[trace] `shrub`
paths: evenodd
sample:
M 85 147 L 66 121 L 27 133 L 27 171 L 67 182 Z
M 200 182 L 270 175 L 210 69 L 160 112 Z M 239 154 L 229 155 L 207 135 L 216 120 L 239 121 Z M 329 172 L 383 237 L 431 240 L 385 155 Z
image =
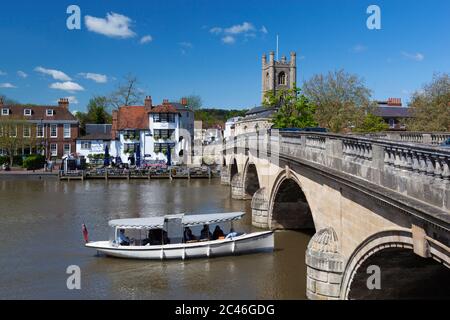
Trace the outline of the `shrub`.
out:
M 9 164 L 9 158 L 5 156 L 0 156 L 0 166 L 6 163 Z
M 45 157 L 41 155 L 29 155 L 23 162 L 23 167 L 27 169 L 28 170 L 36 170 L 41 169 L 44 167 L 45 163 Z

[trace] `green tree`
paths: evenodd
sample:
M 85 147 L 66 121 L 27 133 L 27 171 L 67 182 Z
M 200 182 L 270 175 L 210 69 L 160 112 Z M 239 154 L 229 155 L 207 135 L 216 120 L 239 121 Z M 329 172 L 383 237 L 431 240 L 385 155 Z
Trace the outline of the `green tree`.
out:
M 415 92 L 412 96 L 410 107 L 412 118 L 408 119 L 406 123 L 408 130 L 417 131 L 450 131 L 450 77 L 448 73 L 440 74 L 435 73 L 431 82 L 431 83 L 423 85 L 422 90 Z
M 303 91 L 306 96 L 317 108 L 315 115 L 316 120 L 320 126 L 328 128 L 333 132 L 340 132 L 353 127 L 358 127 L 358 124 L 363 122 L 364 118 L 368 111 L 370 104 L 371 91 L 365 85 L 363 80 L 356 75 L 349 74 L 342 70 L 330 72 L 326 75 L 319 74 L 314 76 L 304 84 Z
M 9 159 L 10 165 L 11 167 L 14 162 L 14 155 L 20 155 L 19 150 L 25 147 L 32 147 L 35 143 L 35 138 L 33 138 L 31 132 L 32 128 L 28 122 L 23 119 L 4 119 L 0 116 L 0 148 L 5 152 Z M 23 131 L 26 126 L 30 133 L 30 137 L 24 137 Z
M 188 106 L 192 108 L 194 111 L 202 109 L 203 103 L 201 96 L 197 95 L 191 95 L 186 98 L 188 103 Z
M 97 96 L 92 98 L 91 98 L 88 104 L 86 113 L 81 112 L 77 112 L 75 116 L 76 116 L 80 123 L 80 128 L 81 134 L 86 134 L 86 124 L 108 124 L 112 122 L 112 117 L 109 112 L 110 108 L 110 103 L 108 98 L 103 96 Z
M 366 133 L 373 132 L 379 132 L 388 130 L 389 127 L 387 123 L 380 117 L 375 115 L 371 112 L 369 112 L 356 127 L 354 130 L 356 132 Z
M 274 128 L 301 128 L 318 126 L 314 118 L 316 107 L 308 99 L 305 95 L 301 94 L 301 90 L 298 88 L 281 90 L 275 94 L 272 92 L 266 92 L 265 101 L 264 105 L 267 107 L 279 107 L 273 118 Z

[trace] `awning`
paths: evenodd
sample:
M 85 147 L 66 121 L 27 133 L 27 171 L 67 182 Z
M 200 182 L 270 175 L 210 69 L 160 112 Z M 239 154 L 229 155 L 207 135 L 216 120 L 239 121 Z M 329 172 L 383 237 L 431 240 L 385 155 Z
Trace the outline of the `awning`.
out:
M 196 225 L 214 224 L 224 222 L 232 221 L 241 219 L 245 212 L 232 212 L 230 213 L 204 214 L 194 215 L 171 215 L 167 216 L 146 218 L 126 219 L 111 220 L 109 223 L 109 227 L 114 227 L 126 229 L 163 229 L 166 220 L 174 219 L 182 217 L 182 222 L 185 227 L 198 226 Z

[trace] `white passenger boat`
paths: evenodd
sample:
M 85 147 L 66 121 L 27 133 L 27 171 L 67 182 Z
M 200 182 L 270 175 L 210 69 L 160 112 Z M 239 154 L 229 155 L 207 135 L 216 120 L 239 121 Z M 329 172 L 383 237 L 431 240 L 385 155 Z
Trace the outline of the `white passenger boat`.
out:
M 109 241 L 89 242 L 85 234 L 86 247 L 94 249 L 109 256 L 134 259 L 152 259 L 156 260 L 201 258 L 248 253 L 258 251 L 272 251 L 274 247 L 274 236 L 272 231 L 257 232 L 248 234 L 241 234 L 234 232 L 233 221 L 240 220 L 245 213 L 241 212 L 230 213 L 191 215 L 170 215 L 162 217 L 112 220 L 109 224 L 111 231 L 111 237 Z M 231 224 L 230 232 L 225 234 L 222 230 L 224 224 Z M 202 228 L 200 235 L 191 230 Z

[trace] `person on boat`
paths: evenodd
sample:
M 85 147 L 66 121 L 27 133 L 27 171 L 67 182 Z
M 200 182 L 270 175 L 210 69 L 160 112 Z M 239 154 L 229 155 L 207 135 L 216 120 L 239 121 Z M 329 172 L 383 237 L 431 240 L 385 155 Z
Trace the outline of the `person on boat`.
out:
M 238 235 L 237 231 L 236 233 L 233 227 L 232 229 L 231 227 L 230 232 L 226 237 L 225 239 L 231 239 L 238 236 Z
M 213 235 L 212 239 L 214 240 L 218 240 L 220 238 L 224 239 L 223 238 L 225 237 L 224 233 L 220 227 L 218 226 L 216 226 L 214 232 L 213 231 Z
M 192 230 L 188 227 L 186 228 L 185 229 L 184 235 L 185 239 L 186 242 L 190 241 L 194 241 L 198 239 L 193 235 Z
M 125 231 L 124 229 L 120 229 L 119 234 L 119 244 L 122 246 L 129 246 L 130 244 L 130 239 L 125 235 Z
M 200 240 L 208 240 L 212 238 L 212 235 L 209 229 L 209 227 L 208 225 L 204 225 L 202 230 L 201 231 Z

